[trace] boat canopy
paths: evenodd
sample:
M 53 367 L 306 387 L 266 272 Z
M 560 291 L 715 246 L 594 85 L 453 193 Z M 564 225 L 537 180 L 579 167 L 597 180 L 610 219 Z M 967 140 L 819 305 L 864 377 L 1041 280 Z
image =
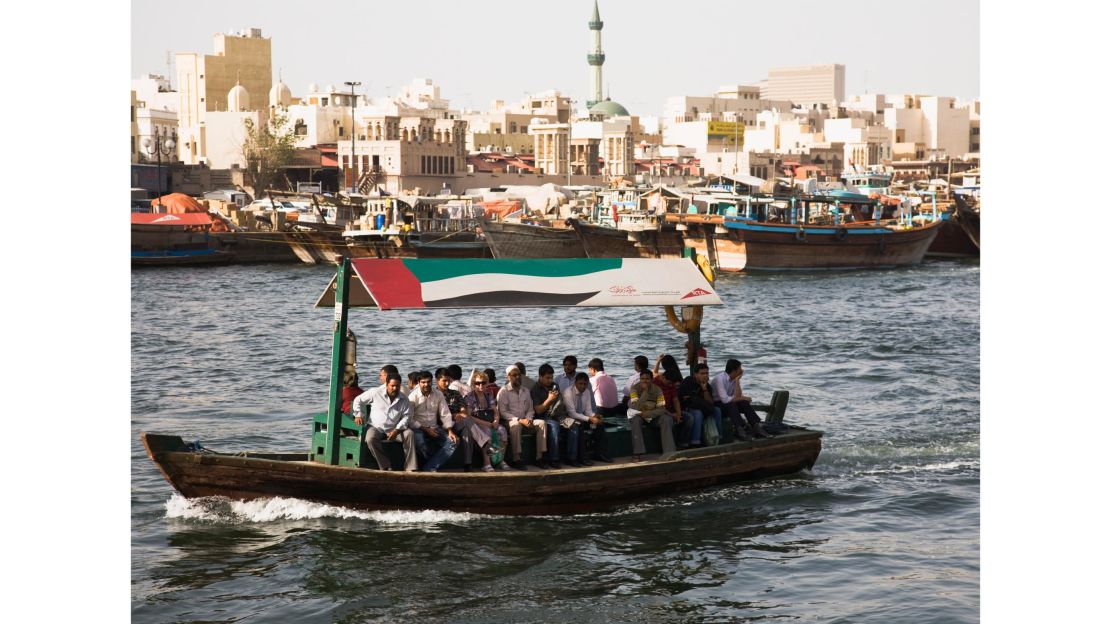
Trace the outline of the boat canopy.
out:
M 438 308 L 546 307 L 564 306 L 599 307 L 688 305 L 722 305 L 721 299 L 696 265 L 688 259 L 562 258 L 558 259 L 382 259 L 359 258 L 350 260 L 354 273 L 350 280 L 349 307 L 377 306 L 380 310 Z M 335 277 L 316 302 L 316 307 L 335 307 Z
M 131 224 L 136 225 L 181 226 L 199 226 L 212 225 L 212 221 L 209 215 L 204 212 L 188 212 L 177 214 L 139 213 L 131 213 Z

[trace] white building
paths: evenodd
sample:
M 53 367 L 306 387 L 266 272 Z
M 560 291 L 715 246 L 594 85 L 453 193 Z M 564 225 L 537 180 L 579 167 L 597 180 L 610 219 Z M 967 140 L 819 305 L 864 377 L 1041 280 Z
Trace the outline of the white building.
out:
M 920 158 L 922 149 L 929 156 L 961 157 L 970 152 L 971 125 L 969 108 L 957 108 L 953 97 L 910 95 L 887 95 L 888 108 L 884 109 L 884 125 L 893 132 L 894 152 L 896 157 Z
M 840 64 L 831 64 L 776 68 L 769 69 L 767 80 L 760 87 L 760 97 L 769 100 L 786 100 L 804 108 L 834 108 L 845 99 L 845 66 Z

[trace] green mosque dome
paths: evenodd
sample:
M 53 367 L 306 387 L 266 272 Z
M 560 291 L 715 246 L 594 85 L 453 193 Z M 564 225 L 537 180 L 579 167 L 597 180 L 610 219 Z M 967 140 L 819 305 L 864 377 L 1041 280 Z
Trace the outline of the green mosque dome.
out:
M 596 103 L 589 108 L 590 116 L 598 115 L 604 117 L 625 116 L 631 115 L 627 109 L 619 103 L 607 99 Z

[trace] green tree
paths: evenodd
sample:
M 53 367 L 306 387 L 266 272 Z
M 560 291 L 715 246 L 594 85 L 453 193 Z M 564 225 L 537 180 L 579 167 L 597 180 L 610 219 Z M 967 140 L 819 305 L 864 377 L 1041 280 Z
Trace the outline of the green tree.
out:
M 265 125 L 259 127 L 249 118 L 244 121 L 246 137 L 242 146 L 242 155 L 246 164 L 247 182 L 256 197 L 273 187 L 281 169 L 293 161 L 295 140 L 293 128 L 287 124 L 289 116 L 277 111 Z

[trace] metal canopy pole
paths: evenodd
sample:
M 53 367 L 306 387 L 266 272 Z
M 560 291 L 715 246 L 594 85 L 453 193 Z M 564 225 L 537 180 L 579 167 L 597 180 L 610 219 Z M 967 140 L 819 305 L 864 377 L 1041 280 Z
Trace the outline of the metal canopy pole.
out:
M 342 391 L 346 354 L 350 273 L 351 263 L 349 257 L 342 257 L 337 268 L 335 303 L 335 313 L 333 331 L 333 354 L 331 369 L 327 433 L 325 440 L 324 458 L 328 465 L 338 465 L 340 453 L 340 431 L 342 416 Z

